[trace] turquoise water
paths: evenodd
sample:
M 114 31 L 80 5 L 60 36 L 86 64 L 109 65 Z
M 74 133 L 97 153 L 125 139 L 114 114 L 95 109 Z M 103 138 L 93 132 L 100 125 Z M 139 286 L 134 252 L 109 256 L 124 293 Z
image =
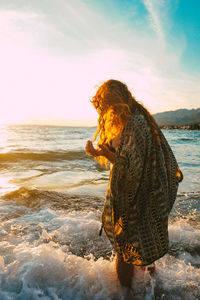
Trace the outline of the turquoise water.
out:
M 84 128 L 37 126 L 11 126 L 0 127 L 0 166 L 1 170 L 0 185 L 0 284 L 0 299 L 23 299 L 123 299 L 124 292 L 121 288 L 116 276 L 114 264 L 114 253 L 104 233 L 101 237 L 97 236 L 101 225 L 101 215 L 109 172 L 103 169 L 92 159 L 86 156 L 84 150 L 85 142 L 93 137 L 96 128 Z M 153 279 L 147 271 L 141 275 L 138 269 L 133 283 L 134 291 L 134 299 L 199 299 L 200 291 L 200 187 L 199 183 L 200 173 L 200 131 L 164 130 L 163 132 L 172 148 L 184 175 L 184 180 L 180 185 L 177 200 L 171 213 L 169 223 L 170 245 L 169 253 L 156 262 L 157 274 Z

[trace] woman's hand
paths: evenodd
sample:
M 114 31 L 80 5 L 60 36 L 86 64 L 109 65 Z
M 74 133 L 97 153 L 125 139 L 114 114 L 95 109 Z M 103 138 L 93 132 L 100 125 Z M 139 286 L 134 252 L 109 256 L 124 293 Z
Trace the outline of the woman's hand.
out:
M 94 148 L 93 144 L 89 139 L 86 144 L 85 151 L 86 149 L 86 154 L 89 154 L 87 155 L 95 157 L 98 156 L 102 156 L 106 157 L 112 164 L 114 161 L 114 154 L 113 152 L 109 150 L 107 146 L 102 144 L 99 145 L 99 148 Z
M 95 149 L 92 142 L 89 140 L 86 142 L 86 148 L 85 146 L 86 154 L 88 154 L 90 156 L 96 157 L 94 156 L 100 156 L 101 154 L 101 149 Z

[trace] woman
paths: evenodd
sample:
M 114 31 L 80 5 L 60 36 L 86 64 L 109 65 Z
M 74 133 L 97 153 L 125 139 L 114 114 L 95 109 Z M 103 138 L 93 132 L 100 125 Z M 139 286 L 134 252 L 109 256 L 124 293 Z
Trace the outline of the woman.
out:
M 153 117 L 132 95 L 125 84 L 116 80 L 109 80 L 100 86 L 91 101 L 99 115 L 98 122 L 98 126 L 93 142 L 98 138 L 97 148 L 95 149 L 91 141 L 87 141 L 86 146 L 86 153 L 94 158 L 107 168 L 110 162 L 111 167 L 110 176 L 102 217 L 102 225 L 110 241 L 117 253 L 116 268 L 121 285 L 130 287 L 133 274 L 133 266 L 147 266 L 166 254 L 168 250 L 168 217 L 176 197 L 179 182 L 184 179 L 170 147 L 161 131 L 157 125 Z

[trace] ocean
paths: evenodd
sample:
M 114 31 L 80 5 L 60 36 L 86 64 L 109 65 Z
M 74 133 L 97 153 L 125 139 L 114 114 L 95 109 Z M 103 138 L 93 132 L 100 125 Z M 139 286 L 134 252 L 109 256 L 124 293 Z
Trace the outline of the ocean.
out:
M 143 273 L 136 269 L 132 295 L 127 296 L 125 290 L 121 288 L 115 270 L 115 254 L 104 232 L 100 238 L 99 231 L 101 224 L 101 214 L 109 175 L 109 171 L 105 170 L 96 162 L 85 154 L 84 148 L 86 141 L 94 136 L 95 128 L 82 128 L 47 126 L 34 126 L 11 125 L 0 127 L 0 257 L 0 300 L 51 300 L 126 299 L 195 300 L 200 298 L 200 136 L 200 131 L 162 130 L 173 150 L 184 176 L 184 181 L 180 184 L 176 202 L 170 215 L 169 224 L 170 247 L 169 253 L 155 263 L 157 272 L 154 276 L 150 275 L 147 269 Z

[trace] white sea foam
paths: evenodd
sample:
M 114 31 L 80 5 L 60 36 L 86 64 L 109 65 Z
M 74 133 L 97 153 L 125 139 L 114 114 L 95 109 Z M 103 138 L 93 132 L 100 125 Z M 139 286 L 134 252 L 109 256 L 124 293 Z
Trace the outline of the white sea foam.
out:
M 14 293 L 18 299 L 115 299 L 119 299 L 124 294 L 117 279 L 113 258 L 105 261 L 102 257 L 95 261 L 92 255 L 84 258 L 74 255 L 67 251 L 65 246 L 61 247 L 51 241 L 50 243 L 40 245 L 36 247 L 30 247 L 30 245 L 22 244 L 16 248 L 13 252 L 15 259 L 13 262 L 5 266 L 2 258 L 0 259 L 1 271 L 0 271 L 2 291 L 9 297 Z M 198 299 L 200 271 L 183 261 L 178 259 L 175 259 L 167 255 L 156 263 L 157 270 L 157 274 L 153 280 L 147 271 L 143 273 L 136 271 L 136 276 L 133 282 L 133 286 L 135 295 L 135 299 L 152 299 L 154 294 L 155 282 L 158 281 L 157 285 L 159 285 L 163 295 L 168 295 L 168 298 L 162 299 L 179 299 L 178 295 L 180 295 L 180 299 Z M 183 295 L 180 289 L 184 290 Z
M 101 257 L 97 259 L 94 255 L 90 254 L 84 257 L 74 254 L 69 250 L 72 243 L 74 249 L 86 240 L 88 248 L 103 248 L 107 242 L 105 235 L 97 241 L 95 241 L 100 224 L 99 213 L 92 211 L 72 211 L 67 213 L 63 211 L 57 213 L 49 209 L 43 209 L 28 216 L 23 216 L 16 222 L 10 220 L 10 232 L 8 229 L 7 240 L 0 242 L 1 255 L 0 260 L 0 274 L 1 286 L 0 299 L 18 299 L 22 300 L 33 299 L 81 299 L 128 299 L 125 292 L 121 287 L 117 278 L 115 268 L 114 255 L 108 260 Z M 136 267 L 135 276 L 133 281 L 134 295 L 135 299 L 153 299 L 154 295 L 159 295 L 160 299 L 170 299 L 177 300 L 180 295 L 180 300 L 198 299 L 199 288 L 200 270 L 191 265 L 191 255 L 187 253 L 183 253 L 176 257 L 168 255 L 156 262 L 157 273 L 153 279 L 147 271 L 142 272 Z M 176 235 L 179 222 L 170 226 L 170 231 L 174 240 L 181 235 Z M 36 228 L 39 233 L 38 237 L 36 233 L 32 233 Z M 35 234 L 35 240 L 31 240 L 30 236 Z M 192 228 L 188 224 L 188 231 L 192 232 Z M 37 222 L 37 227 L 33 224 L 33 220 Z M 20 230 L 24 234 L 19 236 Z M 16 230 L 17 236 L 13 235 Z M 34 226 L 31 230 L 31 224 Z M 195 241 L 196 235 L 193 236 Z
M 66 247 L 60 247 L 55 243 L 51 241 L 49 244 L 43 244 L 36 247 L 30 247 L 30 245 L 23 243 L 15 248 L 13 252 L 14 259 L 13 262 L 4 267 L 3 259 L 0 260 L 1 266 L 1 270 L 2 290 L 10 295 L 14 292 L 21 298 L 19 299 L 28 299 L 28 297 L 33 297 L 30 299 L 41 299 L 41 296 L 45 294 L 50 297 L 56 292 L 58 299 L 88 299 L 92 297 L 95 299 L 108 299 L 111 294 L 120 292 L 120 287 L 117 281 L 116 274 L 114 270 L 114 262 L 100 258 L 96 262 L 92 256 L 84 258 L 71 254 L 67 251 Z M 13 292 L 13 284 L 16 285 Z
M 179 218 L 174 222 L 171 224 L 169 224 L 169 239 L 178 243 L 191 245 L 192 246 L 196 245 L 200 245 L 200 228 L 194 226 L 196 224 L 193 224 L 193 226 L 190 224 L 190 219 L 189 217 L 187 218 Z

